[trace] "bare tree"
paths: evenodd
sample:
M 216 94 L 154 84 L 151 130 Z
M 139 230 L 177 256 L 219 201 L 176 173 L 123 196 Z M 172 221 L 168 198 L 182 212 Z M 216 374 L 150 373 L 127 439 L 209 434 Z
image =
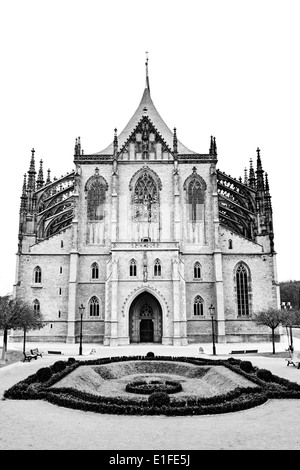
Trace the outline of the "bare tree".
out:
M 260 325 L 267 326 L 272 329 L 272 336 L 273 354 L 275 354 L 275 331 L 278 326 L 283 323 L 283 317 L 284 313 L 281 309 L 277 309 L 271 308 L 270 309 L 258 312 L 254 315 L 253 320 L 254 320 L 256 324 Z
M 3 347 L 1 360 L 5 362 L 5 356 L 7 348 L 8 329 L 24 329 L 24 336 L 27 330 L 36 329 L 41 329 L 44 325 L 42 316 L 40 312 L 35 310 L 30 304 L 20 299 L 14 299 L 7 295 L 0 297 L 0 327 L 3 331 Z

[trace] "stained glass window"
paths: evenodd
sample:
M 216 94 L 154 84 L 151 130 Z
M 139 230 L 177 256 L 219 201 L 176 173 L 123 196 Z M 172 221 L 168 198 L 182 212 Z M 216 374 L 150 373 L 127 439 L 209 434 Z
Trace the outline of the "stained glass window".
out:
M 89 221 L 103 220 L 104 216 L 104 208 L 106 193 L 105 195 L 106 190 L 105 186 L 100 180 L 96 179 L 91 185 L 88 191 L 87 202 L 87 216 Z
M 194 221 L 198 221 L 203 219 L 204 197 L 204 192 L 202 188 L 199 180 L 193 179 L 189 184 L 188 189 L 188 193 L 189 215 L 189 220 Z
M 249 295 L 248 274 L 247 270 L 244 265 L 240 265 L 236 271 L 236 277 L 237 297 L 238 315 L 241 316 L 249 315 Z
M 144 172 L 137 181 L 135 186 L 134 197 L 134 218 L 136 221 L 153 222 L 158 221 L 158 189 L 156 184 L 153 178 L 146 172 Z

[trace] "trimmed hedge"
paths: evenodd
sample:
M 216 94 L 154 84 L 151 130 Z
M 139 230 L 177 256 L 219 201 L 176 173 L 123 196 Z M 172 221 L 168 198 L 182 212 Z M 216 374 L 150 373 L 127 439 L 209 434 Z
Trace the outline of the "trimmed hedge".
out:
M 69 388 L 49 388 L 54 384 L 81 365 L 100 365 L 126 361 L 140 361 L 149 360 L 149 357 L 141 356 L 124 356 L 120 357 L 102 358 L 81 361 L 76 361 L 73 357 L 66 361 L 57 361 L 57 363 L 63 362 L 64 365 L 39 369 L 36 374 L 29 376 L 4 392 L 4 397 L 12 399 L 43 399 L 60 406 L 101 413 L 120 414 L 147 415 L 163 414 L 168 416 L 183 415 L 196 415 L 224 413 L 242 410 L 257 406 L 265 402 L 270 398 L 300 398 L 300 385 L 274 375 L 264 369 L 253 368 L 249 373 L 250 367 L 243 365 L 241 360 L 233 358 L 227 360 L 185 357 L 158 356 L 150 357 L 150 361 L 170 361 L 183 362 L 201 366 L 210 366 L 221 365 L 241 375 L 257 385 L 253 387 L 239 387 L 225 394 L 204 398 L 191 396 L 187 398 L 181 397 L 172 399 L 166 394 L 170 401 L 167 405 L 152 406 L 142 397 L 104 397 Z M 44 371 L 49 368 L 52 375 Z M 62 370 L 54 372 L 57 368 Z

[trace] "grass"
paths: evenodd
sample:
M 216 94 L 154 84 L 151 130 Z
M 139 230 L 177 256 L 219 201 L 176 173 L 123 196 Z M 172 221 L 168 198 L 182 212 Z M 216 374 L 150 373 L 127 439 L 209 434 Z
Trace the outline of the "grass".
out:
M 1 358 L 2 356 L 2 348 L 0 348 L 0 367 L 4 367 L 11 364 L 21 361 L 23 358 L 23 354 L 21 351 L 9 350 L 6 351 L 5 360 L 5 362 L 2 362 Z

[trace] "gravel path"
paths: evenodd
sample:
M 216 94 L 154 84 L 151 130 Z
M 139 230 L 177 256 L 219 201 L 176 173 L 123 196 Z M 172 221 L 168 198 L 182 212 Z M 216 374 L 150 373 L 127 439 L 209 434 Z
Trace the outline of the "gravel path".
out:
M 191 417 L 137 416 L 118 416 L 97 414 L 58 407 L 43 401 L 0 400 L 0 449 L 15 450 L 45 449 L 50 450 L 87 450 L 166 450 L 219 450 L 223 449 L 234 450 L 298 450 L 300 446 L 299 419 L 300 415 L 300 400 L 271 400 L 262 406 L 248 410 L 234 413 Z M 0 369 L 0 395 L 2 398 L 3 391 L 39 369 L 56 361 L 57 357 L 44 356 L 42 359 L 29 363 L 20 362 Z M 269 369 L 273 372 L 300 383 L 300 371 L 292 367 L 286 367 L 283 359 L 265 358 L 256 356 L 249 358 L 253 364 Z

